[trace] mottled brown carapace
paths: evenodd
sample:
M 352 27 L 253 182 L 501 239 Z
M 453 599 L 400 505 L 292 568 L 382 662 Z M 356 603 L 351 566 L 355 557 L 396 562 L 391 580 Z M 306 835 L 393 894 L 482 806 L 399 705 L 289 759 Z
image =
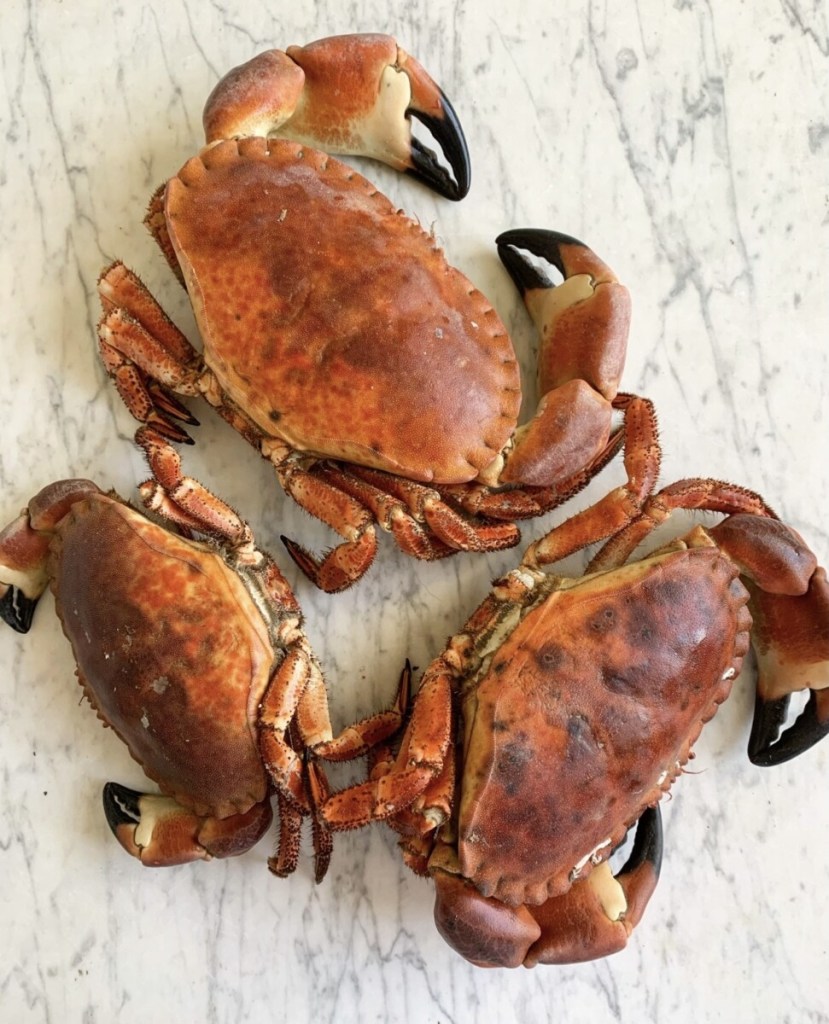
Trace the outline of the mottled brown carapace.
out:
M 197 812 L 223 816 L 244 811 L 267 796 L 268 781 L 257 746 L 255 711 L 269 681 L 275 657 L 265 623 L 238 579 L 213 552 L 162 530 L 126 505 L 100 495 L 75 504 L 52 544 L 52 578 L 60 620 L 71 644 L 85 692 L 103 720 L 115 730 L 148 775 L 170 795 Z
M 704 723 L 727 696 L 748 646 L 748 596 L 733 564 L 712 547 L 671 552 L 552 591 L 527 613 L 498 649 L 486 674 L 462 702 L 466 738 L 458 817 L 458 852 L 461 874 L 473 880 L 481 893 L 509 904 L 537 903 L 570 889 L 574 867 L 583 861 L 581 875 L 593 866 L 588 855 L 598 848 L 608 854 L 643 810 L 671 786 Z
M 517 362 L 506 331 L 492 307 L 461 273 L 449 266 L 433 238 L 399 212 L 369 182 L 339 162 L 293 143 L 249 139 L 219 144 L 190 161 L 167 185 L 165 210 L 169 233 L 185 278 L 205 346 L 205 359 L 232 400 L 247 412 L 264 434 L 284 439 L 295 448 L 400 473 L 414 480 L 456 483 L 473 479 L 503 449 L 515 425 L 521 396 Z

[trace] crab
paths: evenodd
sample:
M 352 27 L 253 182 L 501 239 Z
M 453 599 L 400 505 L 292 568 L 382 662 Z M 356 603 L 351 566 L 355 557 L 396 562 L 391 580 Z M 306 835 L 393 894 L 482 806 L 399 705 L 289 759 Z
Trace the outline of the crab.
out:
M 272 822 L 271 797 L 276 796 L 280 814 L 280 842 L 268 865 L 276 875 L 289 875 L 297 866 L 302 818 L 312 814 L 304 765 L 307 750 L 334 760 L 351 758 L 398 727 L 405 702 L 333 737 L 322 671 L 304 632 L 299 604 L 271 556 L 256 547 L 249 527 L 214 495 L 181 473 L 178 456 L 167 442 L 147 428 L 139 436 L 156 478 L 142 485 L 141 494 L 168 524 L 153 521 L 111 492 L 106 494 L 88 479 L 67 479 L 47 485 L 0 535 L 0 616 L 18 632 L 28 632 L 39 596 L 51 584 L 61 625 L 72 646 L 83 691 L 104 724 L 113 728 L 163 795 L 143 794 L 110 781 L 103 789 L 104 816 L 121 845 L 145 865 L 163 866 L 244 853 L 260 839 Z M 312 819 L 317 881 L 324 877 L 331 851 L 330 832 Z M 184 511 L 174 496 L 187 492 L 189 512 Z
M 547 512 L 576 493 L 625 445 L 628 481 L 614 493 L 612 521 L 628 521 L 638 515 L 658 458 L 655 419 L 649 401 L 619 392 L 630 319 L 630 297 L 608 266 L 583 243 L 562 233 L 529 229 L 510 230 L 497 238 L 498 251 L 540 333 L 538 411 L 520 427 L 521 381 L 512 342 L 492 305 L 461 273 L 448 265 L 434 238 L 392 205 L 371 183 L 328 152 L 367 155 L 414 174 L 444 196 L 458 200 L 468 189 L 469 169 L 464 137 L 450 103 L 425 71 L 388 36 L 339 36 L 260 55 L 221 79 L 204 107 L 207 145 L 152 197 L 146 223 L 190 298 L 204 351 L 196 351 L 137 277 L 119 261 L 104 269 L 98 285 L 104 312 L 99 328 L 101 359 L 132 416 L 175 442 L 191 441 L 184 425 L 197 423 L 179 398 L 202 396 L 274 466 L 285 492 L 344 539 L 322 557 L 283 537 L 296 563 L 317 586 L 333 593 L 359 580 L 376 556 L 378 525 L 408 554 L 423 559 L 506 548 L 519 542 L 516 521 Z M 411 117 L 427 123 L 451 164 L 454 179 L 411 131 Z M 545 261 L 563 277 L 557 286 L 539 260 Z
M 594 508 L 578 514 L 529 546 L 519 567 L 495 582 L 491 593 L 425 673 L 396 755 L 392 746 L 377 750 L 368 780 L 333 794 L 311 768 L 312 799 L 331 829 L 346 829 L 384 818 L 399 834 L 408 866 L 435 880 L 437 928 L 453 948 L 474 964 L 492 967 L 578 962 L 607 955 L 624 947 L 657 884 L 663 848 L 658 803 L 682 770 L 702 729 L 728 695 L 753 638 L 759 669 L 758 704 L 748 752 L 755 764 L 775 764 L 805 750 L 829 731 L 829 587 L 825 571 L 797 533 L 778 520 L 759 494 L 708 478 L 675 482 L 646 500 L 642 515 L 607 541 L 579 579 L 552 575 L 541 568 L 584 548 L 606 532 Z M 675 509 L 717 511 L 728 516 L 709 530 L 700 526 L 644 558 L 628 561 L 637 545 Z M 786 701 L 799 690 L 810 690 L 809 704 L 778 739 Z M 631 856 L 614 877 L 609 858 L 638 820 Z

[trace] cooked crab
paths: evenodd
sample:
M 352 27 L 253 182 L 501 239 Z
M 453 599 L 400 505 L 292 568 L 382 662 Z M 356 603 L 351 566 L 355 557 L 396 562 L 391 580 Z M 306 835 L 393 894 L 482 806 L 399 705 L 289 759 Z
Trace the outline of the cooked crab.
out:
M 499 252 L 541 333 L 538 410 L 530 422 L 518 428 L 521 388 L 516 357 L 506 330 L 490 304 L 461 273 L 448 265 L 433 239 L 354 170 L 312 147 L 368 155 L 413 172 L 443 194 L 457 199 L 468 187 L 467 149 L 450 103 L 421 67 L 386 36 L 344 36 L 263 54 L 223 78 L 207 102 L 204 117 L 208 146 L 153 196 L 146 222 L 190 297 L 204 348 L 197 353 L 133 273 L 117 262 L 105 270 L 98 285 L 105 313 L 99 328 L 101 356 L 131 414 L 176 442 L 190 440 L 180 423 L 196 422 L 175 396 L 202 396 L 275 466 L 285 491 L 345 539 L 320 560 L 292 541 L 285 542 L 300 567 L 321 588 L 336 592 L 364 574 L 376 553 L 375 523 L 392 533 L 402 550 L 428 560 L 460 550 L 491 550 L 514 545 L 519 535 L 514 521 L 543 513 L 579 490 L 624 444 L 630 458 L 654 468 L 658 460 L 655 424 L 649 402 L 617 392 L 627 346 L 630 297 L 609 268 L 582 243 L 552 231 L 517 230 L 499 236 Z M 627 521 L 637 514 L 653 473 L 646 470 L 614 493 L 615 519 Z M 410 132 L 411 115 L 427 122 L 450 160 L 455 182 Z M 557 287 L 531 257 L 547 259 L 565 278 Z M 614 409 L 624 414 L 621 428 L 613 425 Z
M 494 583 L 493 591 L 425 673 L 397 754 L 379 757 L 368 782 L 329 795 L 323 777 L 311 779 L 315 799 L 331 828 L 352 828 L 382 818 L 398 830 L 409 866 L 435 879 L 437 928 L 458 952 L 481 967 L 575 962 L 606 955 L 623 947 L 655 888 L 661 856 L 661 832 L 655 806 L 688 761 L 699 732 L 728 694 L 753 637 L 759 664 L 759 706 L 749 754 L 756 763 L 772 764 L 800 752 L 829 732 L 829 589 L 825 572 L 797 534 L 779 521 L 757 494 L 715 480 L 683 480 L 648 500 L 643 517 L 611 539 L 578 580 L 546 574 L 538 568 L 577 551 L 605 533 L 593 509 L 580 514 L 528 548 L 520 567 Z M 730 513 L 718 526 L 698 528 L 641 560 L 627 562 L 637 544 L 676 507 Z M 777 741 L 779 701 L 804 688 L 811 691 L 810 702 L 793 725 Z M 640 829 L 631 858 L 614 878 L 607 860 L 636 820 Z
M 145 864 L 157 866 L 242 854 L 260 839 L 272 821 L 271 798 L 275 793 L 281 814 L 279 850 L 268 862 L 275 874 L 286 875 L 296 867 L 302 818 L 312 813 L 304 767 L 306 749 L 335 760 L 355 756 L 399 726 L 405 693 L 393 711 L 376 715 L 338 737 L 332 737 L 322 672 L 303 630 L 299 605 L 273 560 L 255 546 L 249 527 L 225 504 L 180 472 L 178 457 L 165 441 L 145 429 L 140 436 L 157 479 L 142 486 L 142 495 L 172 526 L 172 530 L 151 521 L 112 493 L 106 494 L 88 480 L 66 480 L 47 485 L 0 535 L 0 616 L 18 631 L 27 632 L 39 595 L 51 584 L 63 629 L 73 648 L 82 690 L 104 723 L 113 728 L 165 796 L 141 794 L 111 782 L 104 787 L 103 801 L 107 820 L 122 846 Z M 330 853 L 330 832 L 312 819 L 317 880 L 324 876 Z M 189 513 L 177 505 L 176 494 L 187 492 Z M 189 537 L 193 530 L 215 539 L 210 543 Z

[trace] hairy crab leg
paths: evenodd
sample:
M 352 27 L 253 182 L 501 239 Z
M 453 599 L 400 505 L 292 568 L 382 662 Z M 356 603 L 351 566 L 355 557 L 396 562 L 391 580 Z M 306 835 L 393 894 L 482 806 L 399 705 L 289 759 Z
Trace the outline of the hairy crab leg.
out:
M 368 507 L 381 527 L 393 533 L 401 549 L 414 556 L 430 560 L 461 550 L 489 551 L 506 549 L 517 543 L 520 535 L 514 525 L 482 520 L 474 521 L 460 515 L 444 503 L 437 489 L 381 471 L 353 465 L 348 470 L 333 464 L 325 471 L 331 481 L 361 501 Z
M 362 503 L 327 480 L 317 472 L 316 465 L 306 470 L 294 460 L 286 460 L 276 467 L 279 478 L 284 489 L 301 507 L 333 529 L 346 540 L 318 559 L 298 543 L 284 536 L 280 537 L 291 556 L 300 568 L 317 587 L 330 594 L 347 588 L 367 571 L 376 556 L 377 546 L 376 532 L 370 512 Z
M 438 667 L 424 677 L 403 738 L 400 751 L 393 765 L 367 781 L 330 794 L 324 781 L 311 775 L 312 786 L 316 791 L 315 799 L 328 826 L 334 831 L 354 829 L 374 820 L 384 820 L 412 804 L 441 773 L 450 741 L 451 715 L 451 684 L 449 674 L 444 667 Z
M 356 34 L 321 39 L 305 46 L 266 51 L 222 77 L 205 104 L 203 120 L 208 145 L 223 139 L 254 135 L 285 138 L 332 152 L 370 157 L 411 174 L 442 195 L 455 201 L 467 195 L 470 181 L 469 157 L 461 126 L 449 100 L 422 67 L 388 35 Z M 420 120 L 439 143 L 454 175 L 453 180 L 432 151 L 412 134 L 411 118 Z
M 117 260 L 103 271 L 98 282 L 98 290 L 104 312 L 98 327 L 99 348 L 104 365 L 129 411 L 134 418 L 153 427 L 169 439 L 179 443 L 192 443 L 192 439 L 173 419 L 178 419 L 195 426 L 199 422 L 171 396 L 171 391 L 188 398 L 200 394 L 197 382 L 203 371 L 200 355 L 172 322 L 136 275 Z
M 624 464 L 628 482 L 614 489 L 593 505 L 571 517 L 527 548 L 522 560 L 523 564 L 537 566 L 551 564 L 599 540 L 614 536 L 639 517 L 656 484 L 660 466 L 661 457 L 655 413 L 649 400 L 637 400 L 628 410 Z

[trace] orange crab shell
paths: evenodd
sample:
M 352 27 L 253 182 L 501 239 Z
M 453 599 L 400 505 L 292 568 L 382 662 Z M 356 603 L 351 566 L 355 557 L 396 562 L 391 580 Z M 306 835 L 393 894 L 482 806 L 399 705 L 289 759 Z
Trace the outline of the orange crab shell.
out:
M 188 162 L 166 187 L 165 214 L 169 235 L 184 276 L 204 344 L 205 360 L 230 398 L 266 434 L 298 450 L 386 470 L 414 480 L 457 483 L 473 479 L 498 456 L 515 429 L 521 397 L 518 365 L 505 328 L 491 306 L 460 272 L 449 266 L 433 238 L 402 214 L 365 179 L 335 159 L 291 142 L 250 138 L 216 144 Z
M 460 870 L 481 892 L 509 905 L 538 904 L 569 889 L 573 880 L 607 857 L 646 807 L 655 803 L 678 774 L 703 726 L 727 695 L 749 645 L 747 595 L 733 563 L 712 547 L 670 552 L 582 580 L 566 580 L 531 609 L 497 651 L 484 677 L 466 694 L 463 713 L 466 730 L 458 832 Z
M 52 541 L 50 573 L 58 614 L 77 661 L 80 682 L 100 718 L 114 729 L 146 772 L 166 793 L 197 813 L 224 817 L 247 810 L 267 797 L 268 783 L 256 743 L 256 710 L 275 660 L 266 625 L 240 579 L 212 549 L 169 533 L 121 502 L 99 493 L 74 504 Z

